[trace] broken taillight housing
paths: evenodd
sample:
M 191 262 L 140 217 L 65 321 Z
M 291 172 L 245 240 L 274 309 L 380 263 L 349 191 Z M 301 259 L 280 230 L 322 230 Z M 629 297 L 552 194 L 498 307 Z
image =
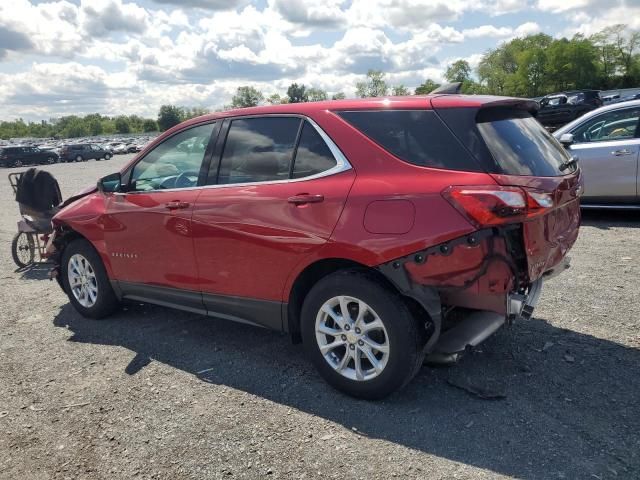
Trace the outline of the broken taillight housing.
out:
M 546 212 L 553 207 L 553 196 L 548 193 L 515 186 L 472 186 L 450 186 L 442 192 L 445 199 L 464 215 L 477 225 L 482 227 L 512 223 L 518 223 Z

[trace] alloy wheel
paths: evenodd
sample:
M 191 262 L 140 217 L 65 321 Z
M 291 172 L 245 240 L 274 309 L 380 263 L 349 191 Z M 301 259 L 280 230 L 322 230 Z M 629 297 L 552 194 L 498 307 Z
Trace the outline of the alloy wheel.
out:
M 362 381 L 368 381 L 380 375 L 386 366 L 389 358 L 389 339 L 386 329 L 382 320 L 368 304 L 356 298 L 348 296 L 337 296 L 326 301 L 320 309 L 316 317 L 315 330 L 317 343 L 321 353 L 327 363 L 339 374 L 351 380 Z
M 67 269 L 69 285 L 74 297 L 83 307 L 88 308 L 92 307 L 96 303 L 98 295 L 98 288 L 96 275 L 94 269 L 88 260 L 82 254 L 75 254 L 70 257 Z

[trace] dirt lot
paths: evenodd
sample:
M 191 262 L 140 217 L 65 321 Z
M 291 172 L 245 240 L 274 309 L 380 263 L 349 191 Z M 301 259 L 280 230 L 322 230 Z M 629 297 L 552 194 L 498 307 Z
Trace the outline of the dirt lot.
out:
M 87 321 L 78 316 L 56 284 L 46 279 L 46 267 L 16 272 L 10 256 L 10 242 L 18 215 L 6 178 L 0 178 L 0 299 L 0 478 L 341 478 L 502 478 L 579 479 L 640 478 L 640 266 L 640 214 L 586 214 L 579 240 L 572 253 L 573 269 L 547 284 L 534 319 L 502 330 L 453 369 L 424 368 L 409 387 L 380 403 L 359 402 L 334 391 L 321 380 L 303 356 L 302 348 L 282 334 L 151 306 L 129 303 L 121 313 L 105 321 Z M 50 166 L 67 196 L 124 164 L 125 156 L 108 161 Z M 500 400 L 483 400 L 450 384 L 467 382 L 507 396 Z

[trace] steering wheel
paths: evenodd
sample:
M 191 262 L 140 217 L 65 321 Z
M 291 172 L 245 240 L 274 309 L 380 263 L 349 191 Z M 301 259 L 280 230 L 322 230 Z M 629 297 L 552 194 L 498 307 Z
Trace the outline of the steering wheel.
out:
M 174 188 L 185 188 L 193 186 L 195 184 L 194 179 L 193 181 L 191 177 L 194 175 L 190 175 L 188 172 L 182 172 L 176 177 L 174 185 Z

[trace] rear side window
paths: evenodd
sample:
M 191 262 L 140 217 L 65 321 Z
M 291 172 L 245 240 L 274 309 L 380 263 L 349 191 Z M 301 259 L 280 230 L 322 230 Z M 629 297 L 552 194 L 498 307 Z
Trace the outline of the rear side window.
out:
M 288 179 L 298 132 L 301 119 L 293 117 L 263 117 L 233 120 L 230 125 L 222 156 L 218 180 L 219 184 L 247 183 L 282 180 Z
M 509 109 L 496 109 L 480 110 L 477 119 L 477 127 L 495 161 L 499 166 L 503 173 L 511 175 L 534 176 L 559 176 L 571 173 L 577 168 L 574 163 L 569 166 L 565 166 L 570 157 L 565 148 L 534 119 L 528 112 Z
M 305 121 L 301 134 L 295 158 L 292 178 L 302 178 L 318 174 L 337 166 L 337 162 L 328 146 L 314 127 Z
M 481 171 L 480 167 L 469 153 L 443 123 L 433 111 L 427 110 L 385 110 L 383 111 L 341 111 L 336 113 L 361 132 L 400 159 L 412 164 L 421 166 L 455 170 L 472 171 Z

